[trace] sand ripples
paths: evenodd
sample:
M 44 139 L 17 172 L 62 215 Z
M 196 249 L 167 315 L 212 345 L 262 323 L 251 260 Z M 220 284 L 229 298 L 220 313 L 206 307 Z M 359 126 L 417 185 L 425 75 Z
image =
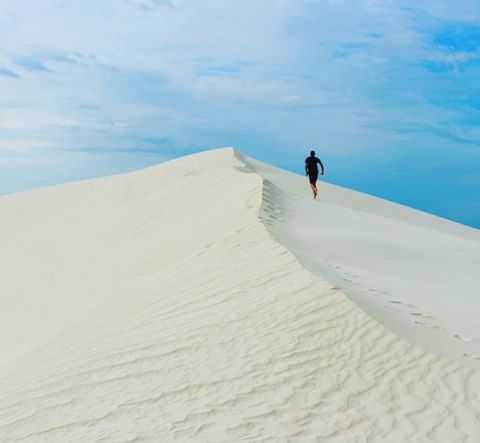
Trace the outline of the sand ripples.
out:
M 243 174 L 251 186 L 231 206 L 241 206 L 244 216 L 231 230 L 208 244 L 196 244 L 172 266 L 159 266 L 135 277 L 111 299 L 100 305 L 95 314 L 59 335 L 32 356 L 32 367 L 0 381 L 0 440 L 12 442 L 41 441 L 99 441 L 118 442 L 167 441 L 386 442 L 475 442 L 480 441 L 480 375 L 428 353 L 391 333 L 347 299 L 339 290 L 305 270 L 288 251 L 271 239 L 264 225 L 258 220 L 262 191 L 268 206 L 262 216 L 265 220 L 278 214 L 274 195 L 267 196 L 257 175 L 236 171 L 231 184 Z M 212 220 L 222 220 L 222 208 L 211 204 Z

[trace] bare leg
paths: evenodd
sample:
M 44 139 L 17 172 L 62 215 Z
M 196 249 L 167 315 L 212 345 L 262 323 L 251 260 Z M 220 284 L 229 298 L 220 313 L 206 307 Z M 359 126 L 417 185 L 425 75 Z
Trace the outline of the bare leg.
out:
M 314 183 L 310 183 L 310 185 L 312 189 L 313 194 L 313 198 L 316 199 L 317 193 L 317 189 L 315 184 Z

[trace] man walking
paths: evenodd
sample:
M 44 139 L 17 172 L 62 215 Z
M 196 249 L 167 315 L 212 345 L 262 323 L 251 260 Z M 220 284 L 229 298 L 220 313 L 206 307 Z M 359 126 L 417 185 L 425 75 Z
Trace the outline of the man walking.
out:
M 305 169 L 306 175 L 308 175 L 313 194 L 313 198 L 316 199 L 317 195 L 317 189 L 316 184 L 318 177 L 318 169 L 317 164 L 320 164 L 321 170 L 321 175 L 324 175 L 324 167 L 320 159 L 315 156 L 315 151 L 312 150 L 310 153 L 310 156 L 305 159 Z

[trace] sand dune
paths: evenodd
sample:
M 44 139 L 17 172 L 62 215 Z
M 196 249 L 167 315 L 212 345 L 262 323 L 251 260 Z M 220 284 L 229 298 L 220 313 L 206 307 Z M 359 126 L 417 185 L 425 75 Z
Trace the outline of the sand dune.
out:
M 209 441 L 444 442 L 480 442 L 480 373 L 456 361 L 438 356 L 429 348 L 396 333 L 358 306 L 337 287 L 303 265 L 301 234 L 294 243 L 295 223 L 294 200 L 281 189 L 292 177 L 242 156 L 227 148 L 186 157 L 138 172 L 0 197 L 0 266 L 2 270 L 0 302 L 0 441 L 97 441 L 120 442 L 147 441 Z M 429 225 L 428 216 L 421 226 L 397 219 L 395 223 L 408 225 L 464 239 L 474 250 L 475 234 L 454 234 Z M 373 213 L 346 207 L 361 219 Z M 308 194 L 297 203 L 308 209 Z M 340 208 L 344 201 L 322 203 Z M 331 246 L 339 232 L 332 230 Z
M 480 370 L 480 300 L 478 296 L 480 289 L 480 231 L 377 198 L 320 182 L 319 187 L 319 201 L 313 202 L 306 188 L 305 180 L 277 168 L 243 157 L 251 169 L 264 178 L 264 193 L 265 222 L 276 239 L 294 253 L 304 266 L 342 290 L 358 305 L 399 335 L 433 352 L 471 368 Z

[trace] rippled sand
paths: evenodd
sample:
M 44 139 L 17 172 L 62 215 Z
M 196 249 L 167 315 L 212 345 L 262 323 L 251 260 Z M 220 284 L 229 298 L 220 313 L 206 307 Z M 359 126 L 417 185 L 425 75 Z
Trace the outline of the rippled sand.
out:
M 186 157 L 138 172 L 11 195 L 0 199 L 0 265 L 5 271 L 1 278 L 0 311 L 0 441 L 89 441 L 127 442 L 144 441 L 407 442 L 480 442 L 480 373 L 439 356 L 393 333 L 349 299 L 340 289 L 306 268 L 276 237 L 273 223 L 283 216 L 278 212 L 280 194 L 269 191 L 264 179 L 244 157 L 227 148 Z

